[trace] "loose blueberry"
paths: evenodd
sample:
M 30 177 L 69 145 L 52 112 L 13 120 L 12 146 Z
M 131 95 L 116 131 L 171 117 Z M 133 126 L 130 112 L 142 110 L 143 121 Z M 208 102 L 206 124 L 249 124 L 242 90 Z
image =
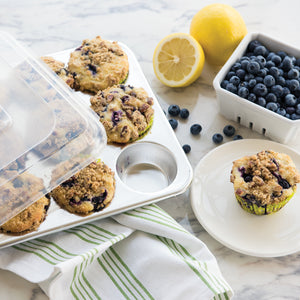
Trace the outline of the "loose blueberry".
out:
M 261 44 L 258 40 L 254 40 L 252 41 L 248 44 L 247 51 L 248 52 L 253 52 L 256 47 L 261 46 Z
M 179 114 L 182 119 L 187 119 L 189 116 L 189 110 L 185 108 L 181 109 Z
M 183 149 L 186 154 L 190 152 L 191 150 L 191 146 L 187 144 L 186 144 L 182 146 Z
M 285 116 L 286 114 L 286 110 L 284 108 L 280 107 L 276 110 L 276 113 L 282 116 Z
M 298 89 L 299 85 L 299 81 L 296 79 L 290 79 L 292 80 L 288 80 L 287 79 L 286 84 L 290 91 L 296 91 Z
M 240 135 L 235 135 L 233 138 L 233 140 L 239 140 L 244 138 Z
M 246 73 L 245 70 L 241 69 L 238 69 L 236 72 L 237 77 L 238 77 L 242 80 L 243 80 Z
M 288 78 L 291 79 L 297 79 L 299 76 L 299 71 L 297 69 L 293 68 L 289 70 L 288 73 Z
M 283 58 L 287 56 L 286 52 L 282 51 L 278 51 L 276 54 L 280 56 L 282 60 L 283 59 L 285 59 Z
M 230 125 L 226 125 L 223 130 L 223 132 L 226 136 L 230 137 L 234 135 L 235 134 L 235 130 L 234 126 Z
M 280 98 L 281 97 L 283 93 L 283 89 L 282 86 L 278 85 L 275 85 L 271 87 L 271 92 L 275 94 L 277 98 Z
M 269 74 L 271 75 L 276 79 L 279 77 L 280 73 L 278 68 L 276 67 L 271 67 L 269 70 Z
M 170 119 L 169 122 L 171 126 L 174 130 L 178 127 L 178 121 L 175 119 Z
M 217 144 L 221 143 L 223 140 L 223 136 L 219 133 L 215 133 L 212 137 L 213 142 Z
M 193 124 L 190 128 L 190 133 L 193 135 L 197 135 L 201 132 L 202 128 L 200 124 Z
M 171 105 L 168 107 L 168 111 L 169 115 L 174 116 L 178 116 L 180 112 L 180 109 L 178 105 Z
M 257 83 L 255 79 L 251 79 L 250 81 L 249 79 L 249 88 L 253 88 Z

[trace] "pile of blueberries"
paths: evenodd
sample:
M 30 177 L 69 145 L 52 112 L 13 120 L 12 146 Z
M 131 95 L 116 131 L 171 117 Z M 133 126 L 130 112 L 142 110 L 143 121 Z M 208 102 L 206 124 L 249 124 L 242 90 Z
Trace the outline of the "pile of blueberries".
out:
M 173 117 L 177 117 L 178 116 L 183 119 L 187 119 L 189 117 L 189 113 L 188 109 L 184 108 L 180 109 L 179 105 L 173 104 L 168 107 L 168 114 Z M 226 125 L 223 129 L 224 136 L 231 137 L 233 136 L 233 140 L 243 139 L 244 138 L 240 135 L 235 135 L 236 130 L 235 129 L 232 125 Z M 200 124 L 196 123 L 190 126 L 190 133 L 193 135 L 199 135 L 202 130 L 202 126 Z M 212 141 L 216 144 L 220 144 L 223 140 L 223 135 L 219 133 L 215 133 L 212 137 Z M 178 121 L 174 118 L 170 118 L 169 122 L 171 126 L 174 130 L 178 127 Z M 191 146 L 188 144 L 184 144 L 182 147 L 185 153 L 189 153 L 191 150 Z
M 257 40 L 253 40 L 248 45 L 245 53 L 231 68 L 221 83 L 221 87 L 243 98 L 292 120 L 300 120 L 300 59 L 289 55 L 283 51 L 274 52 L 270 50 Z

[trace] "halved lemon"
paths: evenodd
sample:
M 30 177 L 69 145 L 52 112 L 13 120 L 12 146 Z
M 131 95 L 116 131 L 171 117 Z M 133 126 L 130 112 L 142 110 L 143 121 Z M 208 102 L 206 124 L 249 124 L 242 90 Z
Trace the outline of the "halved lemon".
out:
M 154 71 L 158 79 L 164 84 L 171 87 L 184 87 L 189 85 L 195 81 L 200 76 L 204 66 L 205 58 L 203 50 L 201 46 L 197 41 L 197 40 L 190 35 L 185 33 L 173 33 L 162 39 L 158 44 L 154 52 L 153 59 L 153 65 Z

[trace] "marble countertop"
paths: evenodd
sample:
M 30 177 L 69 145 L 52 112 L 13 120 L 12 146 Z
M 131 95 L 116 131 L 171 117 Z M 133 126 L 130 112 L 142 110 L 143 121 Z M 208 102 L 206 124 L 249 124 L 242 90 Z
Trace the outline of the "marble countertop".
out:
M 174 32 L 188 32 L 192 17 L 200 9 L 213 1 L 201 1 L 193 0 L 179 1 L 155 0 L 151 1 L 119 0 L 104 1 L 88 0 L 46 0 L 42 1 L 32 0 L 2 1 L 0 12 L 0 30 L 7 31 L 38 55 L 48 54 L 77 46 L 85 38 L 90 38 L 100 35 L 106 39 L 121 41 L 131 48 L 136 55 L 147 78 L 162 107 L 166 110 L 170 104 L 176 104 L 188 108 L 191 114 L 188 120 L 179 123 L 176 133 L 180 144 L 190 144 L 192 149 L 188 156 L 193 169 L 204 155 L 216 147 L 211 138 L 213 133 L 222 131 L 224 126 L 231 123 L 244 138 L 264 138 L 249 129 L 226 120 L 218 112 L 215 92 L 212 85 L 212 81 L 218 70 L 206 65 L 202 76 L 189 87 L 173 89 L 162 85 L 155 77 L 152 66 L 152 59 L 154 48 L 163 37 Z M 182 195 L 159 203 L 159 205 L 170 214 L 182 225 L 205 243 L 217 259 L 222 273 L 235 292 L 234 299 L 300 299 L 300 266 L 300 253 L 276 258 L 260 258 L 241 254 L 230 249 L 218 242 L 205 231 L 196 218 L 191 208 L 189 190 Z M 231 0 L 223 2 L 236 8 L 244 18 L 249 32 L 263 32 L 299 48 L 300 42 L 298 31 L 300 27 L 299 9 L 300 5 L 298 0 L 283 1 L 285 0 L 261 1 Z M 7 271 L 0 270 L 0 299 L 44 300 L 48 298 L 38 286 L 30 283 Z M 188 133 L 192 123 L 200 123 L 203 128 L 200 137 L 194 137 Z M 226 137 L 223 143 L 230 141 Z

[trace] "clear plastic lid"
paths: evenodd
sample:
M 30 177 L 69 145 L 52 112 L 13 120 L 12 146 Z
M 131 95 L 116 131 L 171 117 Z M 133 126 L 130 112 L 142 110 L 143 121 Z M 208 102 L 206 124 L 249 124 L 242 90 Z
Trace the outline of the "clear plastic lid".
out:
M 0 224 L 4 223 L 57 186 L 65 180 L 97 158 L 106 144 L 106 136 L 104 128 L 93 111 L 83 104 L 81 99 L 53 72 L 38 59 L 6 33 L 0 31 Z

